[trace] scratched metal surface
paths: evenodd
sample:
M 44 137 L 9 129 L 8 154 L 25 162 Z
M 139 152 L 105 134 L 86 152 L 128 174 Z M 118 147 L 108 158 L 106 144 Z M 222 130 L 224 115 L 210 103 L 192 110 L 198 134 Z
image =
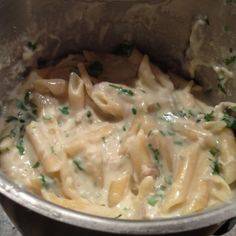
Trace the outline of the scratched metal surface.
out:
M 22 236 L 19 232 L 15 227 L 13 224 L 6 215 L 1 206 L 0 207 L 0 236 Z
M 0 236 L 23 236 L 15 227 L 14 225 L 9 219 L 5 213 L 0 204 Z M 236 225 L 229 233 L 224 235 L 225 236 L 235 236 L 236 234 Z

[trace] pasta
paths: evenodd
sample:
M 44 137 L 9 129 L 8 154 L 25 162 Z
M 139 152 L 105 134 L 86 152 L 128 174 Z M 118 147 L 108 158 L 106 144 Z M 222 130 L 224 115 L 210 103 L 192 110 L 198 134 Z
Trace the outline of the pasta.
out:
M 205 104 L 193 96 L 191 92 L 194 87 L 193 82 L 188 83 L 172 73 L 166 74 L 149 61 L 149 57 L 127 44 L 121 51 L 114 54 L 85 51 L 78 55 L 70 55 L 54 66 L 32 71 L 25 82 L 14 90 L 9 98 L 9 102 L 1 118 L 0 157 L 0 168 L 12 180 L 48 201 L 73 210 L 106 217 L 129 219 L 147 219 L 177 216 L 194 213 L 231 200 L 234 195 L 233 187 L 236 180 L 236 146 L 234 132 L 236 128 L 236 119 L 234 115 L 236 104 L 224 102 L 214 107 Z

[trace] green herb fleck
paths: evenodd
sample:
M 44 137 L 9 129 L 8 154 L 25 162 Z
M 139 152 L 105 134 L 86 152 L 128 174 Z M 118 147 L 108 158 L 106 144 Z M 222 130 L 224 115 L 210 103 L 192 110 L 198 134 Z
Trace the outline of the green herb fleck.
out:
M 227 127 L 232 129 L 235 130 L 236 130 L 236 118 L 227 114 L 224 114 L 223 119 L 222 117 L 222 121 L 224 121 L 226 123 Z
M 86 115 L 89 119 L 92 115 L 92 112 L 91 111 L 87 111 Z
M 209 150 L 210 154 L 214 157 L 218 157 L 220 153 L 220 150 L 218 148 L 214 147 Z
M 82 166 L 82 162 L 80 158 L 78 157 L 74 159 L 73 162 L 76 167 L 81 171 L 84 171 L 84 168 Z
M 164 136 L 166 136 L 165 132 L 162 130 L 160 130 L 160 133 Z
M 148 144 L 148 146 L 151 152 L 154 159 L 157 163 L 159 166 L 160 162 L 160 154 L 159 150 L 154 148 L 152 145 L 153 144 Z
M 26 111 L 28 110 L 24 102 L 21 101 L 17 99 L 16 102 L 16 104 L 17 108 L 21 110 Z
M 163 192 L 159 192 L 161 193 L 158 193 L 149 197 L 147 200 L 147 203 L 152 206 L 154 207 L 157 203 L 159 201 L 163 199 Z
M 124 88 L 120 86 L 113 84 L 109 84 L 109 86 L 114 88 L 118 90 L 119 92 L 129 96 L 134 96 L 135 95 L 133 91 L 129 89 Z
M 29 48 L 33 51 L 35 51 L 37 48 L 37 44 L 36 43 L 32 43 L 30 40 L 27 44 L 28 48 Z
M 14 116 L 8 116 L 6 119 L 6 123 L 8 123 L 18 121 L 18 118 Z
M 124 125 L 122 128 L 123 131 L 126 131 L 126 127 Z
M 115 47 L 114 54 L 121 56 L 123 56 L 130 57 L 134 48 L 134 45 L 132 43 L 128 42 L 123 42 L 125 43 L 119 44 L 116 48 Z
M 40 176 L 41 183 L 44 188 L 48 189 L 54 185 L 55 181 L 50 177 L 46 175 L 42 174 Z
M 16 147 L 18 150 L 21 156 L 22 155 L 26 152 L 25 151 L 23 139 L 20 139 L 17 144 Z
M 213 160 L 211 168 L 212 166 L 212 174 L 215 175 L 220 175 L 222 167 L 222 165 L 219 161 L 217 157 L 215 160 Z
M 215 175 L 219 175 L 221 173 L 221 169 L 222 167 L 220 162 L 219 161 L 220 150 L 218 148 L 214 147 L 209 150 L 210 154 L 214 157 L 214 160 L 209 159 L 212 161 L 211 169 L 212 167 L 212 174 Z
M 135 115 L 137 114 L 137 109 L 136 108 L 132 108 L 132 114 Z
M 10 132 L 9 136 L 12 138 L 12 137 L 16 137 L 17 139 L 16 147 L 21 155 L 23 155 L 25 151 L 24 143 L 23 140 L 25 132 L 25 128 L 28 123 L 32 120 L 35 120 L 36 118 L 35 114 L 37 113 L 36 106 L 31 102 L 32 96 L 31 92 L 29 90 L 25 95 L 23 101 L 22 100 L 16 99 L 16 106 L 18 109 L 18 111 L 16 115 L 12 115 L 7 117 L 6 122 L 8 123 L 15 122 L 15 126 Z
M 208 122 L 213 120 L 214 118 L 214 114 L 213 116 L 214 111 L 211 111 L 211 112 L 204 115 L 204 120 Z
M 36 169 L 37 168 L 40 166 L 40 162 L 38 161 L 36 162 L 32 165 L 32 168 Z
M 227 94 L 227 92 L 223 83 L 218 83 L 217 86 L 219 89 L 223 94 Z
M 123 211 L 125 211 L 126 212 L 130 210 L 129 208 L 125 207 L 124 206 Z
M 165 185 L 161 185 L 160 188 L 161 191 L 165 191 L 167 187 Z
M 103 66 L 100 62 L 96 61 L 91 63 L 87 66 L 87 70 L 89 75 L 97 78 L 98 77 L 102 74 L 103 70 Z
M 60 112 L 65 115 L 69 115 L 69 107 L 68 106 L 64 106 L 60 108 L 59 107 Z
M 158 199 L 155 195 L 150 197 L 149 197 L 147 201 L 149 205 L 154 206 L 155 206 L 158 201 Z
M 176 134 L 174 130 L 168 130 L 167 133 L 169 136 L 174 136 Z
M 43 116 L 43 119 L 47 121 L 52 119 L 52 117 L 51 116 L 46 114 L 46 115 Z
M 224 61 L 225 65 L 229 65 L 234 63 L 235 61 L 236 63 L 236 55 L 234 55 L 230 56 L 230 57 L 225 59 Z
M 10 133 L 10 137 L 16 137 L 16 128 L 12 128 L 14 129 L 11 129 Z
M 178 140 L 177 140 L 173 142 L 175 143 L 174 144 L 182 146 L 183 144 L 183 142 Z
M 31 104 L 32 98 L 32 92 L 31 91 L 27 91 L 24 97 L 24 103 L 28 105 L 29 104 Z
M 234 107 L 230 107 L 229 109 L 234 112 L 236 112 L 236 106 L 232 106 Z

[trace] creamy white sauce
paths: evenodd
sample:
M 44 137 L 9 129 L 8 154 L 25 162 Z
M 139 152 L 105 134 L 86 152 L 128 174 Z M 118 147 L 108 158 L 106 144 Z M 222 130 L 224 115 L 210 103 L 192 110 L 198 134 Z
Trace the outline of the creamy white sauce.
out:
M 2 171 L 14 181 L 50 201 L 69 208 L 92 214 L 129 219 L 138 219 L 176 216 L 197 212 L 214 205 L 231 200 L 232 192 L 229 185 L 236 180 L 236 172 L 232 168 L 236 167 L 236 147 L 234 135 L 223 120 L 225 104 L 229 107 L 234 107 L 233 103 L 223 103 L 214 108 L 202 103 L 191 95 L 191 85 L 186 85 L 185 89 L 173 89 L 173 85 L 168 76 L 149 63 L 148 58 L 140 54 L 135 60 L 125 58 L 118 56 L 113 59 L 112 71 L 107 75 L 117 77 L 119 69 L 114 66 L 119 60 L 130 60 L 133 65 L 132 70 L 136 77 L 134 85 L 129 87 L 118 83 L 103 82 L 88 76 L 79 63 L 80 74 L 74 87 L 74 92 L 69 88 L 73 76 L 69 72 L 78 62 L 71 57 L 53 68 L 31 73 L 27 81 L 16 89 L 10 97 L 12 103 L 7 107 L 1 120 L 2 131 L 0 164 Z M 54 80 L 53 73 L 70 80 Z M 26 90 L 31 92 L 29 101 L 24 99 Z M 94 55 L 105 61 L 107 55 Z M 84 86 L 82 91 L 78 89 L 79 84 Z M 37 113 L 34 112 L 34 103 L 37 107 Z M 73 100 L 73 96 L 79 96 L 78 100 Z M 90 84 L 89 80 L 93 80 L 95 84 Z

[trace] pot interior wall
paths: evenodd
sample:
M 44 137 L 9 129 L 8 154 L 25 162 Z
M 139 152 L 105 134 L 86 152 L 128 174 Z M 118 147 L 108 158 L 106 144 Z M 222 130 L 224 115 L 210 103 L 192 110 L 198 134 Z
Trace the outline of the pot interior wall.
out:
M 229 90 L 227 96 L 219 92 L 217 76 L 212 69 L 212 65 L 224 65 L 224 60 L 236 55 L 234 49 L 236 45 L 235 5 L 229 1 L 219 0 L 214 1 L 208 0 L 201 1 L 187 0 L 180 1 L 176 0 L 142 1 L 114 1 L 110 0 L 102 1 L 81 1 L 69 0 L 65 1 L 51 0 L 38 0 L 32 1 L 14 0 L 0 2 L 0 29 L 0 61 L 1 91 L 6 91 L 14 85 L 13 81 L 20 72 L 24 71 L 27 66 L 36 65 L 36 58 L 42 59 L 41 61 L 54 59 L 73 52 L 79 52 L 84 49 L 89 49 L 99 51 L 109 51 L 116 45 L 125 40 L 131 41 L 144 52 L 149 54 L 153 60 L 159 63 L 162 68 L 174 70 L 188 77 L 192 76 L 209 91 L 207 100 L 211 99 L 215 103 L 224 100 L 235 100 L 233 91 L 236 87 L 236 80 L 232 78 L 226 83 Z M 29 41 L 42 46 L 41 50 L 35 52 L 31 60 L 22 60 L 22 51 Z M 206 22 L 201 24 L 195 36 L 197 45 L 194 52 L 188 53 L 191 32 L 197 19 Z M 235 65 L 230 65 L 226 69 L 233 70 Z M 189 67 L 194 63 L 194 71 Z

